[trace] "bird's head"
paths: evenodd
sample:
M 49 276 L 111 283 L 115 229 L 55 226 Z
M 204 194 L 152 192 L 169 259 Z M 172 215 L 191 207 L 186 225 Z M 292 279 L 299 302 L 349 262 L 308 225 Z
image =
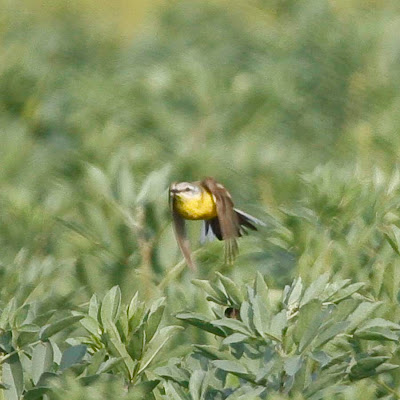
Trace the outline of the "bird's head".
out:
M 175 197 L 183 199 L 191 199 L 200 197 L 202 192 L 202 188 L 198 185 L 192 183 L 186 182 L 175 182 L 171 184 L 170 189 L 170 193 L 171 197 Z

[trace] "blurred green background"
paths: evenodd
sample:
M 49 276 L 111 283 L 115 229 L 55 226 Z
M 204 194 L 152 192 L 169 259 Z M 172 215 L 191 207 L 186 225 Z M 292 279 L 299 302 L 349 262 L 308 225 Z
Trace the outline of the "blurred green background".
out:
M 384 287 L 385 278 L 393 286 L 393 275 L 386 276 L 399 261 L 385 238 L 399 221 L 397 158 L 400 150 L 400 4 L 396 1 L 351 0 L 185 1 L 162 2 L 87 0 L 79 2 L 30 0 L 21 2 L 2 0 L 0 18 L 0 293 L 2 302 L 15 295 L 37 297 L 45 294 L 68 299 L 75 306 L 89 299 L 94 292 L 103 293 L 117 283 L 126 299 L 137 290 L 147 299 L 167 292 L 170 309 L 178 311 L 185 306 L 196 304 L 195 288 L 187 289 L 193 274 L 186 270 L 170 275 L 181 258 L 173 237 L 167 201 L 167 188 L 170 181 L 197 180 L 209 174 L 225 184 L 235 197 L 237 206 L 267 221 L 267 228 L 241 241 L 242 253 L 233 269 L 222 266 L 222 243 L 208 244 L 197 253 L 201 267 L 196 277 L 211 278 L 215 269 L 245 281 L 253 278 L 255 269 L 264 273 L 270 286 L 278 291 L 299 273 L 308 283 L 324 272 L 368 282 L 378 296 L 397 296 L 397 290 Z M 198 225 L 193 224 L 192 245 L 197 248 Z

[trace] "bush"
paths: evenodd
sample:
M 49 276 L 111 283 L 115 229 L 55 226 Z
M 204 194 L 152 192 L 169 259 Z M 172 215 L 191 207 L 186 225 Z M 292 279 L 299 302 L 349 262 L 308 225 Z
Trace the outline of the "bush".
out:
M 102 3 L 53 1 L 50 8 L 31 0 L 22 6 L 3 0 L 0 19 L 0 333 L 1 399 L 117 398 L 136 399 L 254 399 L 311 398 L 353 399 L 398 398 L 400 391 L 399 355 L 396 347 L 400 323 L 399 292 L 399 138 L 398 1 L 383 2 L 308 0 L 234 2 L 227 8 L 222 2 L 176 2 L 155 8 L 132 37 L 122 30 Z M 169 182 L 197 180 L 212 175 L 230 190 L 237 206 L 265 221 L 266 226 L 240 240 L 240 254 L 233 268 L 223 264 L 223 243 L 217 242 L 197 248 L 197 222 L 188 224 L 191 243 L 200 268 L 195 275 L 186 269 L 174 239 L 167 202 Z M 129 18 L 120 1 L 112 6 Z

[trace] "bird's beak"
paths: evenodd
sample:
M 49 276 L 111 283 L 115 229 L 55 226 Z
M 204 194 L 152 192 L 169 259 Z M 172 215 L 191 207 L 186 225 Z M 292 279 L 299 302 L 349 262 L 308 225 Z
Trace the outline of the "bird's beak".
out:
M 177 193 L 179 191 L 176 188 L 176 183 L 178 182 L 173 182 L 170 186 L 169 191 L 171 196 L 172 195 L 173 195 Z

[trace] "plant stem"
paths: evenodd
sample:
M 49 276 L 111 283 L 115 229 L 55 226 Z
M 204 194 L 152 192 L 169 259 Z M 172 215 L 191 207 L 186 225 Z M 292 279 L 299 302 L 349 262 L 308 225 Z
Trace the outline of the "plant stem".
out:
M 384 382 L 382 380 L 378 379 L 377 378 L 377 383 L 382 386 L 385 390 L 392 394 L 396 399 L 400 399 L 400 394 L 397 392 L 392 388 Z

